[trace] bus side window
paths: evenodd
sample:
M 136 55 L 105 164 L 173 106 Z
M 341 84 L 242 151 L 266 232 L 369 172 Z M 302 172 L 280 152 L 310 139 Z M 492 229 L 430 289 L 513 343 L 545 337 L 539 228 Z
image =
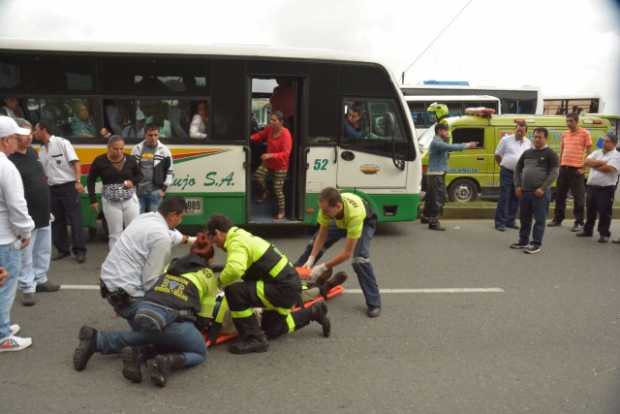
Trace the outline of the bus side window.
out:
M 93 115 L 94 111 L 94 100 L 91 98 L 79 98 L 28 98 L 26 101 L 26 118 L 33 123 L 41 121 L 47 123 L 52 130 L 52 133 L 69 139 L 74 138 L 80 138 L 95 139 L 99 136 Z

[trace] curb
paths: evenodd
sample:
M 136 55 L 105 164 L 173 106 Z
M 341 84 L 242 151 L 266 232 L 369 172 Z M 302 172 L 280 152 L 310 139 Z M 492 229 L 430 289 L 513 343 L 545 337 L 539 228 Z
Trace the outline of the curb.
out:
M 453 208 L 444 208 L 442 216 L 445 219 L 494 219 L 495 215 L 495 208 L 469 208 L 465 207 Z M 612 214 L 612 219 L 620 219 L 620 208 L 614 208 Z M 566 219 L 573 219 L 572 206 L 571 208 L 567 208 L 566 215 Z M 549 209 L 548 217 L 553 217 L 554 211 L 554 207 Z

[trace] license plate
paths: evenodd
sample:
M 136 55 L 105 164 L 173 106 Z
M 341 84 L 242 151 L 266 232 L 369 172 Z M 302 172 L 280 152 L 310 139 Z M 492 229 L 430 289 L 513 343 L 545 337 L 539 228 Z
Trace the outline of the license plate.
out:
M 201 198 L 186 198 L 185 201 L 185 207 L 186 209 L 185 214 L 188 215 L 202 215 L 203 213 L 203 199 Z

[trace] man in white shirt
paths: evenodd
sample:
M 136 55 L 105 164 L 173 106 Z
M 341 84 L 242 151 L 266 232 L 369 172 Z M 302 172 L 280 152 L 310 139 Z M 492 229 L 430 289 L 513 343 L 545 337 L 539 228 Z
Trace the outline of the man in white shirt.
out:
M 599 242 L 604 243 L 609 242 L 614 196 L 620 172 L 620 154 L 616 149 L 618 140 L 615 134 L 610 132 L 604 137 L 603 148 L 593 152 L 585 159 L 584 166 L 591 168 L 587 181 L 586 205 L 587 215 L 586 221 L 582 232 L 577 233 L 577 237 L 592 237 L 594 226 L 598 215 L 599 224 L 598 222 Z
M 34 138 L 42 143 L 39 153 L 39 157 L 47 177 L 51 198 L 51 211 L 55 219 L 52 224 L 52 237 L 53 243 L 57 250 L 57 255 L 52 260 L 59 260 L 69 256 L 71 249 L 78 263 L 83 263 L 86 258 L 86 245 L 82 225 L 82 218 L 80 204 L 80 194 L 85 191 L 81 183 L 81 166 L 75 150 L 68 140 L 50 134 L 48 126 L 44 122 L 40 122 L 35 125 Z M 67 225 L 71 225 L 72 248 L 70 248 L 67 229 Z
M 17 324 L 11 324 L 10 311 L 15 298 L 18 279 L 21 269 L 21 250 L 29 244 L 32 231 L 35 225 L 28 213 L 27 203 L 24 197 L 24 190 L 20 174 L 16 167 L 7 157 L 17 150 L 17 135 L 24 135 L 30 132 L 19 127 L 12 118 L 0 115 L 0 268 L 4 268 L 8 274 L 8 278 L 0 287 L 0 352 L 17 351 L 27 348 L 32 344 L 31 338 L 24 338 L 16 336 L 20 328 Z
M 523 120 L 515 120 L 516 128 L 514 134 L 504 136 L 500 141 L 495 152 L 495 159 L 500 167 L 500 193 L 495 215 L 495 228 L 499 231 L 504 231 L 508 228 L 518 229 L 515 223 L 519 202 L 515 194 L 514 179 L 514 170 L 517 163 L 524 151 L 531 148 L 531 143 L 527 136 L 527 123 Z

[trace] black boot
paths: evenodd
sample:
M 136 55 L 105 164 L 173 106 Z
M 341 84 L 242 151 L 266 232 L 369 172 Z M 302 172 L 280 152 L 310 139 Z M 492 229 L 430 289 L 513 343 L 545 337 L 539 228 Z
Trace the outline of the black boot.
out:
M 147 365 L 150 371 L 150 375 L 152 383 L 160 387 L 164 387 L 171 372 L 183 368 L 185 364 L 185 357 L 179 353 L 174 354 L 160 354 L 147 361 Z
M 149 346 L 137 347 L 126 347 L 121 351 L 122 361 L 122 373 L 125 378 L 130 381 L 136 383 L 142 382 L 142 374 L 141 367 L 147 360 L 156 356 L 156 350 L 154 346 L 148 345 Z
M 245 354 L 255 352 L 266 352 L 268 349 L 268 343 L 264 333 L 261 329 L 255 315 L 247 318 L 234 318 L 233 321 L 240 337 L 239 340 L 228 347 L 229 352 L 236 354 Z
M 88 362 L 91 357 L 96 351 L 96 344 L 97 330 L 88 326 L 81 326 L 78 337 L 80 342 L 76 349 L 74 350 L 73 359 L 74 369 L 77 371 L 81 371 L 85 369 Z
M 319 286 L 320 291 L 322 296 L 326 297 L 328 292 L 336 286 L 344 284 L 348 278 L 347 273 L 340 271 L 327 280 L 323 285 Z
M 310 319 L 317 322 L 322 326 L 323 336 L 325 337 L 329 337 L 331 332 L 331 324 L 329 319 L 327 316 L 328 310 L 327 306 L 325 302 L 318 302 L 313 305 L 309 310 L 311 310 Z

